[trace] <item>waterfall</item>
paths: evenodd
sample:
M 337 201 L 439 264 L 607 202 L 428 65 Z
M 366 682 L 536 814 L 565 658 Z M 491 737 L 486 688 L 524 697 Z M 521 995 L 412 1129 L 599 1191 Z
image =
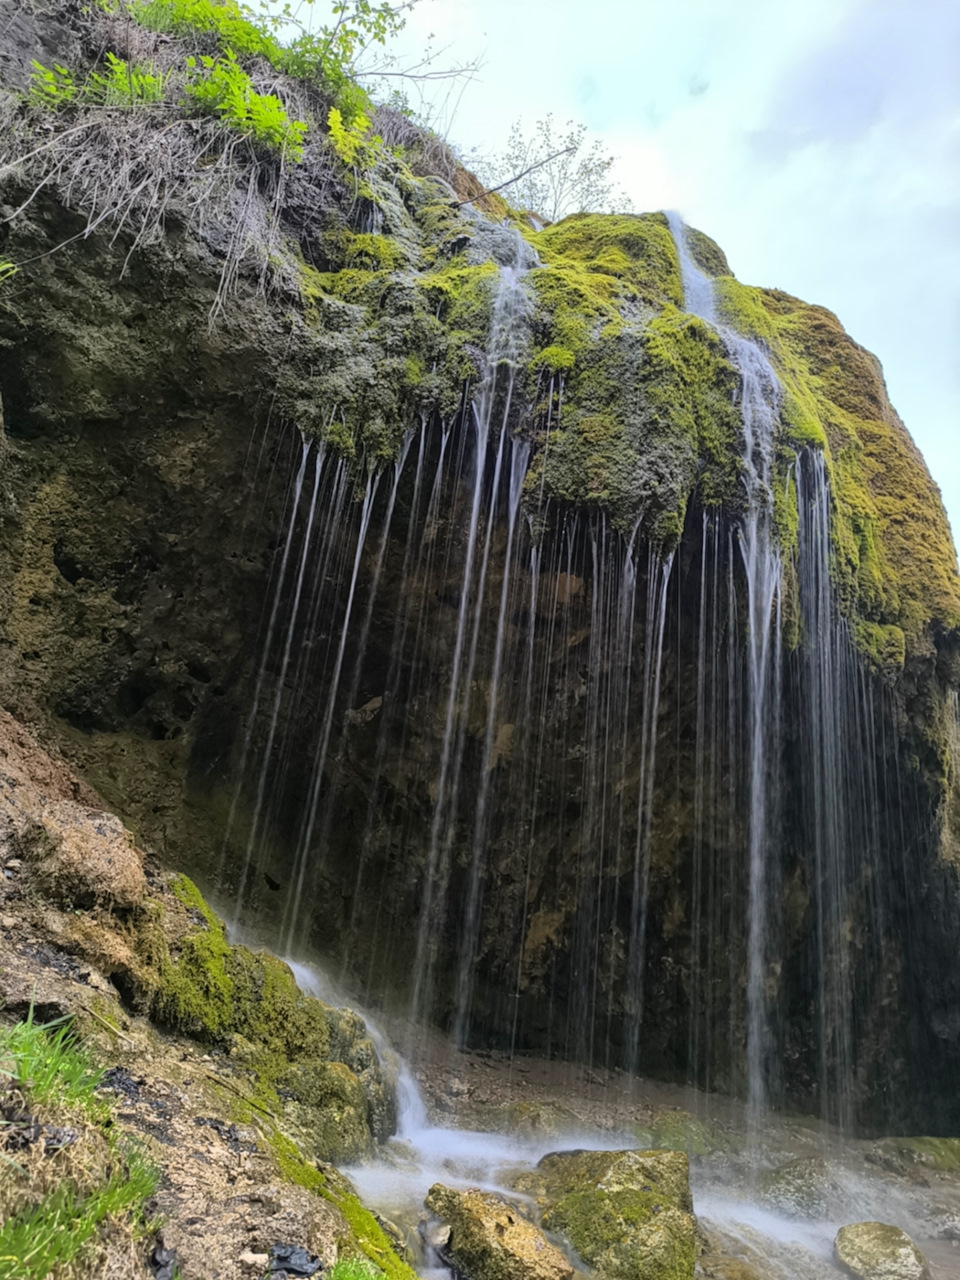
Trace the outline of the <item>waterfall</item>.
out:
M 770 806 L 776 791 L 777 754 L 780 738 L 775 684 L 779 670 L 779 606 L 782 584 L 782 562 L 773 529 L 773 451 L 780 404 L 779 381 L 765 353 L 755 342 L 718 323 L 712 280 L 698 267 L 690 251 L 685 228 L 675 212 L 667 215 L 680 262 L 685 306 L 693 314 L 716 327 L 739 378 L 739 403 L 743 428 L 743 481 L 746 504 L 737 530 L 747 590 L 748 817 L 747 849 L 749 870 L 747 1001 L 747 1069 L 749 1105 L 757 1123 L 765 1102 L 768 1045 L 765 975 L 768 963 L 768 913 L 771 818 Z
M 531 309 L 525 286 L 525 243 L 516 231 L 513 261 L 501 267 L 494 297 L 484 375 L 471 409 L 473 474 L 454 651 L 450 669 L 441 757 L 429 839 L 423 895 L 419 915 L 413 983 L 412 1018 L 414 1022 L 423 1015 L 433 968 L 432 939 L 439 926 L 434 907 L 438 888 L 446 884 L 466 736 L 468 706 L 472 690 L 485 591 L 506 452 L 510 450 L 513 458 L 508 488 L 509 516 L 509 563 L 523 478 L 529 451 L 523 443 L 511 443 L 508 431 L 518 357 L 526 335 L 524 321 Z M 484 814 L 478 804 L 465 924 L 466 934 L 460 970 L 457 1028 L 462 1035 L 477 900 L 480 890 L 479 856 Z M 499 431 L 479 568 L 475 564 L 487 479 L 487 451 L 497 424 Z M 509 578 L 509 568 L 505 568 L 496 645 L 499 669 Z M 489 691 L 488 733 L 491 739 L 496 716 L 496 689 L 493 681 Z M 486 784 L 481 781 L 481 796 L 486 796 Z M 499 383 L 505 368 L 504 387 Z
M 800 631 L 797 647 L 788 656 L 783 650 L 784 561 L 773 528 L 774 445 L 779 417 L 779 383 L 765 353 L 756 343 L 733 332 L 719 320 L 710 280 L 693 261 L 682 222 L 668 215 L 681 266 L 686 302 L 694 313 L 714 325 L 738 374 L 743 437 L 744 508 L 735 528 L 745 601 L 741 604 L 733 573 L 733 549 L 724 556 L 720 516 L 702 515 L 698 587 L 691 916 L 692 993 L 689 1050 L 692 1074 L 709 1084 L 717 1019 L 712 1006 L 719 979 L 715 939 L 746 933 L 745 982 L 732 964 L 725 980 L 734 1010 L 739 986 L 745 988 L 746 1089 L 750 1130 L 757 1137 L 772 1086 L 779 1090 L 783 1060 L 803 1055 L 810 1060 L 811 1086 L 823 1117 L 847 1131 L 856 1111 L 855 1011 L 882 1005 L 888 911 L 880 885 L 891 877 L 877 817 L 883 806 L 876 690 L 836 603 L 831 574 L 831 492 L 824 453 L 809 449 L 798 456 L 787 478 L 787 502 L 794 487 L 798 522 L 793 564 Z M 794 1044 L 782 1002 L 788 947 L 805 886 L 809 897 L 813 1053 Z M 745 852 L 747 883 L 744 891 L 711 853 L 723 844 L 715 819 L 723 781 L 716 764 L 724 717 L 728 755 L 744 761 L 743 775 L 729 767 L 727 846 Z M 746 919 L 722 921 L 717 906 L 725 895 L 731 904 L 743 903 Z M 783 812 L 785 773 L 790 772 L 791 813 Z M 859 976 L 854 977 L 854 937 L 861 953 Z M 726 634 L 726 688 L 719 674 Z M 727 572 L 725 598 L 720 579 L 725 561 Z M 745 688 L 740 722 L 741 668 Z
M 440 1026 L 459 1045 L 538 1053 L 639 1072 L 655 1070 L 747 1096 L 755 1136 L 768 1108 L 789 1093 L 846 1127 L 872 1082 L 859 1064 L 860 1018 L 876 1038 L 898 1009 L 890 939 L 904 913 L 891 884 L 903 884 L 902 840 L 879 829 L 899 767 L 888 704 L 861 660 L 831 584 L 831 492 L 825 455 L 806 449 L 777 474 L 780 386 L 765 351 L 723 325 L 710 279 L 696 265 L 680 220 L 672 217 L 688 307 L 715 329 L 737 374 L 741 491 L 735 514 L 693 505 L 676 550 L 651 545 L 642 522 L 624 533 L 603 509 L 585 509 L 528 491 L 528 465 L 544 424 L 565 431 L 562 375 L 534 392 L 520 376 L 530 338 L 529 253 L 516 233 L 501 228 L 486 350 L 474 352 L 477 374 L 450 418 L 421 417 L 391 462 L 344 458 L 309 442 L 295 450 L 257 654 L 250 656 L 251 706 L 234 748 L 239 770 L 221 866 L 224 887 L 286 953 L 314 954 L 370 1007 L 406 1010 L 412 1049 L 424 1025 Z M 774 520 L 774 490 L 798 511 L 795 542 L 781 549 Z

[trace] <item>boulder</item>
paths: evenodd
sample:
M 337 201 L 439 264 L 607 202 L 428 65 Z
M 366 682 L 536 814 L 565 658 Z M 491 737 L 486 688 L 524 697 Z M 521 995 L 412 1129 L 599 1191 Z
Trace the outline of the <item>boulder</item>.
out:
M 543 1158 L 538 1167 L 543 1179 L 542 1188 L 548 1207 L 542 1218 L 545 1228 L 563 1233 L 600 1280 L 692 1280 L 698 1248 L 687 1156 L 679 1151 L 635 1151 L 609 1152 L 578 1151 L 553 1153 Z
M 542 1231 L 522 1216 L 517 1207 L 502 1196 L 474 1189 L 462 1191 L 438 1183 L 431 1188 L 425 1202 L 428 1209 L 450 1227 L 449 1237 L 442 1247 L 442 1256 L 469 1280 L 571 1280 L 574 1268 L 561 1251 L 549 1241 Z
M 485 1124 L 495 1131 L 526 1137 L 545 1137 L 552 1139 L 564 1133 L 570 1134 L 583 1129 L 585 1125 L 574 1112 L 562 1104 L 551 1100 L 522 1100 L 505 1103 L 485 1113 Z
M 825 1161 L 814 1157 L 793 1160 L 764 1173 L 760 1179 L 759 1190 L 760 1199 L 767 1207 L 791 1217 L 818 1220 L 839 1216 L 849 1205 L 849 1196 L 833 1175 Z
M 683 1151 L 689 1156 L 707 1155 L 729 1147 L 729 1139 L 715 1124 L 701 1119 L 682 1109 L 676 1108 L 659 1108 L 652 1112 L 646 1121 L 634 1127 L 633 1132 L 636 1138 L 651 1148 L 664 1148 Z
M 44 804 L 40 814 L 41 828 L 35 841 L 27 839 L 25 852 L 32 861 L 48 895 L 63 905 L 83 909 L 99 905 L 121 910 L 136 907 L 146 895 L 147 884 L 143 869 L 143 856 L 118 818 L 112 814 L 67 801 Z
M 860 1222 L 840 1228 L 835 1239 L 836 1258 L 849 1274 L 861 1280 L 931 1280 L 929 1268 L 922 1254 L 907 1234 L 898 1227 L 877 1222 Z

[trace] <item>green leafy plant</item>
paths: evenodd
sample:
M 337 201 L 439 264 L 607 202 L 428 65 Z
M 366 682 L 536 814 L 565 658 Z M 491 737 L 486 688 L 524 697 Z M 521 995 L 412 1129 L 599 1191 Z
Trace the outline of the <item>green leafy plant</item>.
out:
M 206 34 L 214 36 L 224 54 L 231 51 L 239 57 L 264 57 L 276 69 L 308 83 L 331 97 L 349 126 L 359 113 L 371 110 L 370 98 L 356 80 L 356 60 L 370 45 L 381 45 L 402 29 L 409 4 L 373 3 L 368 0 L 340 0 L 332 6 L 333 21 L 315 31 L 302 30 L 294 39 L 281 43 L 271 29 L 282 26 L 298 25 L 292 6 L 263 3 L 261 16 L 236 0 L 133 0 L 128 10 L 136 21 L 150 29 L 179 35 Z
M 283 58 L 283 48 L 249 9 L 233 0 L 137 0 L 129 10 L 137 22 L 152 30 L 182 35 L 193 33 L 208 33 L 214 35 L 224 50 L 231 49 L 241 56 L 262 56 L 279 68 Z
M 365 150 L 373 149 L 380 139 L 366 138 L 370 128 L 370 120 L 364 113 L 357 114 L 351 124 L 345 124 L 340 109 L 332 106 L 328 114 L 329 138 L 338 156 L 345 165 L 353 166 Z
M 201 112 L 216 116 L 230 128 L 251 138 L 253 142 L 295 161 L 301 160 L 307 126 L 304 122 L 291 120 L 280 100 L 273 95 L 257 94 L 248 73 L 240 66 L 234 53 L 229 51 L 217 60 L 207 56 L 187 58 L 187 66 L 192 77 L 186 87 L 187 96 Z
M 110 106 L 128 107 L 162 101 L 168 76 L 156 73 L 152 67 L 132 65 L 108 51 L 105 56 L 106 72 L 92 72 L 84 88 L 83 98 Z
M 78 90 L 71 71 L 59 63 L 49 68 L 34 60 L 31 64 L 32 70 L 28 96 L 29 100 L 36 105 L 56 109 L 72 104 L 77 98 Z
M 16 273 L 18 269 L 14 263 L 4 258 L 0 258 L 0 285 L 6 282 Z

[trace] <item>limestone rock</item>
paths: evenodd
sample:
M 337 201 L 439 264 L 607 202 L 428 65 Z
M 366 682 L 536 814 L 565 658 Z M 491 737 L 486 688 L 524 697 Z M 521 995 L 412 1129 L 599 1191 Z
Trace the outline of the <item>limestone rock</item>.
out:
M 877 1222 L 863 1222 L 842 1227 L 835 1238 L 836 1257 L 844 1268 L 859 1280 L 930 1280 L 930 1271 L 922 1254 L 907 1234 L 899 1228 Z
M 636 1137 L 646 1145 L 655 1148 L 665 1148 L 684 1151 L 688 1156 L 705 1155 L 727 1148 L 727 1138 L 715 1125 L 679 1108 L 661 1108 L 654 1111 L 645 1122 L 636 1126 L 633 1131 Z
M 550 1243 L 542 1231 L 524 1218 L 515 1206 L 502 1196 L 477 1190 L 460 1191 L 438 1183 L 431 1188 L 425 1203 L 430 1210 L 450 1226 L 450 1236 L 443 1252 L 469 1280 L 571 1280 L 573 1267 L 561 1251 Z
M 696 1222 L 693 1216 L 687 1156 L 676 1151 L 642 1151 L 608 1152 L 576 1151 L 549 1154 L 540 1163 L 544 1191 L 549 1207 L 543 1218 L 544 1227 L 564 1233 L 601 1280 L 692 1280 L 697 1250 Z
M 68 800 L 43 805 L 38 822 L 24 835 L 24 851 L 47 895 L 62 905 L 81 909 L 101 905 L 126 909 L 136 906 L 143 899 L 147 889 L 142 856 L 119 820 L 112 814 L 83 807 Z
M 836 1214 L 849 1204 L 847 1193 L 833 1176 L 826 1162 L 819 1158 L 811 1157 L 791 1161 L 767 1172 L 761 1179 L 760 1198 L 768 1207 L 792 1217 L 811 1219 L 823 1219 Z

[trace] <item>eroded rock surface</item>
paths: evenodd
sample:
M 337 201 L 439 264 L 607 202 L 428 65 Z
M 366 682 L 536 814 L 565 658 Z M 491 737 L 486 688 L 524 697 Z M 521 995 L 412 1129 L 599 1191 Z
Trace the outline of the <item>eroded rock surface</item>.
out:
M 859 1280 L 930 1280 L 930 1271 L 922 1254 L 907 1234 L 899 1228 L 877 1222 L 862 1222 L 840 1228 L 835 1241 L 836 1257 L 845 1269 Z
M 426 1197 L 426 1207 L 451 1228 L 441 1253 L 469 1280 L 571 1280 L 574 1273 L 570 1260 L 532 1223 L 522 1215 L 516 1204 L 500 1195 L 475 1189 L 462 1191 L 436 1183 Z
M 687 1157 L 679 1151 L 573 1151 L 545 1155 L 527 1186 L 547 1206 L 542 1219 L 545 1229 L 562 1233 L 601 1280 L 692 1280 L 698 1246 Z

